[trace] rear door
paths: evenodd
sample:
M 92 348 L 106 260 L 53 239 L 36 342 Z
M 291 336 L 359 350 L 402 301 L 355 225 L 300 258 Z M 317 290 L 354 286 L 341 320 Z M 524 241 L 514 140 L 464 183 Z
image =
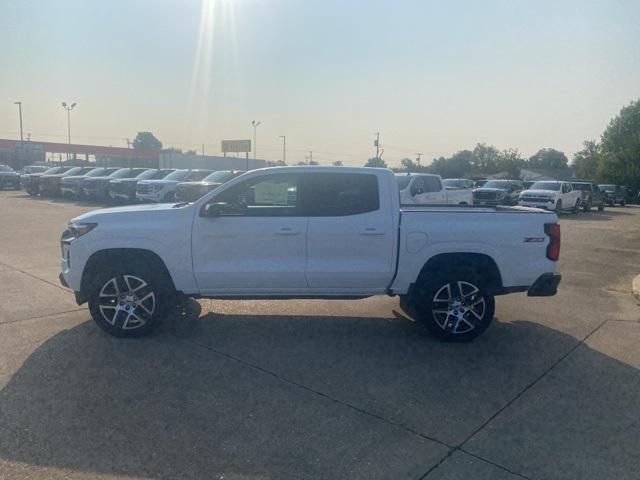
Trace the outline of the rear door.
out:
M 394 237 L 395 233 L 391 208 L 389 185 L 374 173 L 315 172 L 301 175 L 301 209 L 308 218 L 306 279 L 311 292 L 331 291 L 348 293 L 384 291 L 392 278 L 394 267 Z

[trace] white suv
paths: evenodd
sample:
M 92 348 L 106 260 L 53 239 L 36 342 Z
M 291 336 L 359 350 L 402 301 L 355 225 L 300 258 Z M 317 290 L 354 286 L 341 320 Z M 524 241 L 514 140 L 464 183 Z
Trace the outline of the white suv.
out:
M 519 200 L 519 205 L 531 207 L 543 208 L 549 210 L 553 210 L 559 213 L 564 210 L 570 210 L 577 214 L 580 206 L 581 194 L 579 190 L 574 190 L 570 182 L 558 181 L 537 181 L 529 189 L 520 193 Z

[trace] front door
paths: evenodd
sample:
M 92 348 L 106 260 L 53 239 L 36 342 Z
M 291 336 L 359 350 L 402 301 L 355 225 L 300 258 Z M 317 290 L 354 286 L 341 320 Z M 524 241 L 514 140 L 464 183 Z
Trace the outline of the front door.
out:
M 305 266 L 308 218 L 298 214 L 298 183 L 296 174 L 271 175 L 255 177 L 233 186 L 210 199 L 201 212 L 214 211 L 213 216 L 203 212 L 195 218 L 193 230 L 193 265 L 197 283 L 202 294 L 225 294 L 236 295 L 277 294 L 279 289 L 290 293 L 297 290 L 306 291 Z
M 414 202 L 419 205 L 436 204 L 446 204 L 446 194 L 438 176 L 416 176 L 411 185 L 411 194 L 414 198 Z

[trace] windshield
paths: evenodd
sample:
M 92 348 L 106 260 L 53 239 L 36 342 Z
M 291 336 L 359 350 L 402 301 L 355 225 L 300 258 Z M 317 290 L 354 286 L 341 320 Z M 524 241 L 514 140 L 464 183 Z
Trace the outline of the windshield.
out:
M 572 183 L 572 187 L 577 190 L 586 191 L 591 191 L 591 184 L 589 183 Z
M 600 190 L 609 191 L 615 191 L 616 187 L 615 185 L 605 184 L 601 185 L 599 185 Z
M 56 166 L 58 167 L 53 167 L 48 169 L 43 172 L 45 174 L 54 174 L 60 172 L 63 168 L 64 167 Z
M 157 177 L 159 170 L 155 169 L 149 169 L 151 170 L 146 170 L 134 177 L 135 179 L 140 180 L 152 179 L 157 178 Z
M 505 180 L 490 180 L 484 184 L 482 188 L 506 189 L 510 188 L 509 187 L 509 182 Z
M 11 168 L 5 165 L 0 165 L 0 171 L 7 172 L 9 172 L 14 171 Z
M 116 179 L 121 178 L 130 178 L 134 172 L 135 171 L 129 168 L 123 168 L 118 170 L 117 170 L 110 175 L 108 177 Z
M 100 176 L 104 174 L 105 172 L 105 168 L 101 167 L 99 167 L 93 169 L 86 174 L 87 177 L 91 177 Z
M 411 178 L 410 176 L 406 175 L 402 176 L 398 175 L 396 175 L 396 179 L 398 186 L 399 190 L 401 190 L 406 189 L 410 182 Z
M 64 173 L 64 176 L 69 176 L 78 175 L 82 173 L 83 167 L 75 167 L 68 170 Z
M 162 179 L 167 180 L 171 180 L 178 181 L 182 180 L 188 176 L 189 172 L 188 170 L 176 170 Z
M 562 185 L 558 182 L 552 182 L 542 181 L 540 182 L 536 182 L 532 185 L 530 189 L 533 190 L 543 190 L 560 191 Z
M 203 179 L 207 181 L 214 183 L 224 183 L 238 175 L 230 171 L 217 171 L 210 174 Z
M 464 181 L 460 179 L 446 179 L 442 181 L 442 182 L 445 187 L 462 188 L 464 188 Z

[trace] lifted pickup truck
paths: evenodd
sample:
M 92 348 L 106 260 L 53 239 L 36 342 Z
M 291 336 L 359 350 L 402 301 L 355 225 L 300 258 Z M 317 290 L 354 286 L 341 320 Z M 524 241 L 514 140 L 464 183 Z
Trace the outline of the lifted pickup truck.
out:
M 194 202 L 121 207 L 93 211 L 73 219 L 62 235 L 61 282 L 75 291 L 78 304 L 88 302 L 91 314 L 99 326 L 114 336 L 135 337 L 147 335 L 180 296 L 216 298 L 288 299 L 293 298 L 357 299 L 376 295 L 400 296 L 402 307 L 440 339 L 467 342 L 482 333 L 489 325 L 494 315 L 494 295 L 526 291 L 531 296 L 554 296 L 561 276 L 555 271 L 560 249 L 560 230 L 555 213 L 519 207 L 415 206 L 400 209 L 398 187 L 393 173 L 388 169 L 332 167 L 278 167 L 251 171 L 228 182 Z

